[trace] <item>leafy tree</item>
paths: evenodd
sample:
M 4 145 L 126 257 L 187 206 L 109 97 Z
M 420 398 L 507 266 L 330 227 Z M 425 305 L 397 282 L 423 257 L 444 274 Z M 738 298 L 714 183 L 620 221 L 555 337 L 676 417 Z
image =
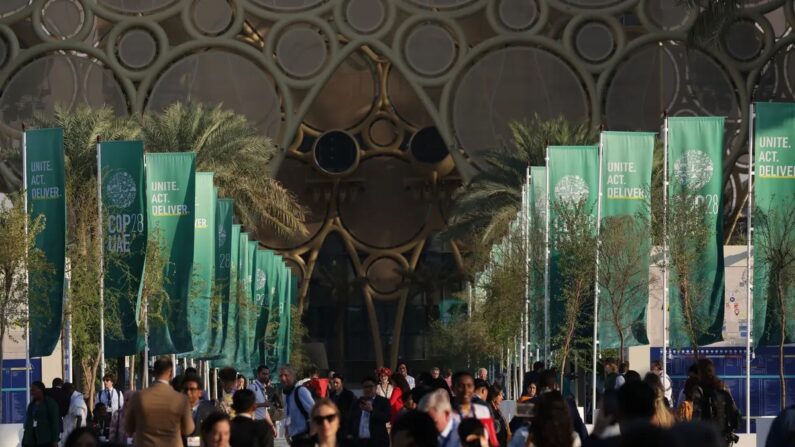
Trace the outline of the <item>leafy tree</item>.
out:
M 540 165 L 544 163 L 545 152 L 547 145 L 570 145 L 593 144 L 596 138 L 594 130 L 585 123 L 573 124 L 561 117 L 550 120 L 543 120 L 535 114 L 532 119 L 522 122 L 513 122 L 509 124 L 513 139 L 513 146 L 492 152 L 484 157 L 483 169 L 455 196 L 450 222 L 445 234 L 452 239 L 467 239 L 473 235 L 488 247 L 498 242 L 508 233 L 509 227 L 521 207 L 521 190 L 524 183 L 527 167 L 531 165 Z
M 140 121 L 147 152 L 169 152 L 196 151 L 196 169 L 202 171 L 212 171 L 221 194 L 234 199 L 236 214 L 245 226 L 263 231 L 273 231 L 284 237 L 307 233 L 304 223 L 305 211 L 292 194 L 277 181 L 267 175 L 270 163 L 276 153 L 276 147 L 249 123 L 244 116 L 218 107 L 209 108 L 200 104 L 174 103 L 161 113 L 148 113 Z
M 699 200 L 696 192 L 683 186 L 680 191 L 669 196 L 667 216 L 668 266 L 663 266 L 669 269 L 675 292 L 672 296 L 679 300 L 683 316 L 683 324 L 695 356 L 699 356 L 699 341 L 709 330 L 709 315 L 702 315 L 703 304 L 709 297 L 710 282 L 700 277 L 701 262 L 711 231 L 707 223 L 707 206 L 705 200 Z M 658 222 L 653 227 L 655 233 L 662 233 L 662 223 Z M 661 216 L 662 212 L 654 212 L 656 216 Z M 655 207 L 662 207 L 661 203 L 655 205 Z M 659 240 L 664 239 L 659 235 Z
M 97 371 L 101 361 L 99 321 L 96 317 L 96 310 L 100 308 L 100 289 L 101 279 L 99 262 L 101 245 L 98 229 L 99 216 L 97 198 L 96 142 L 98 137 L 109 140 L 122 140 L 136 138 L 139 133 L 136 125 L 128 119 L 117 117 L 110 108 L 92 109 L 84 105 L 72 110 L 57 106 L 51 117 L 38 115 L 33 122 L 35 128 L 58 127 L 63 128 L 65 160 L 67 215 L 68 228 L 67 237 L 67 254 L 70 279 L 68 294 L 69 298 L 65 313 L 72 316 L 71 325 L 74 353 L 82 369 L 84 378 L 83 391 L 92 407 L 97 381 Z
M 26 326 L 28 319 L 28 283 L 49 289 L 48 285 L 53 280 L 54 270 L 42 251 L 35 246 L 35 238 L 44 228 L 43 215 L 33 220 L 24 210 L 24 192 L 5 197 L 0 194 L 0 340 L 4 340 L 10 329 Z M 0 348 L 0 364 L 2 364 L 4 351 Z M 0 374 L 0 389 L 3 389 L 2 378 Z M 28 282 L 25 275 L 26 268 L 28 273 Z M 0 416 L 2 416 L 2 408 L 0 408 Z M 28 230 L 26 235 L 26 225 Z
M 583 200 L 577 203 L 553 203 L 553 211 L 555 215 L 555 230 L 552 241 L 558 254 L 558 269 L 562 284 L 561 295 L 563 306 L 563 320 L 553 334 L 553 344 L 559 347 L 556 354 L 560 377 L 560 383 L 563 383 L 566 366 L 573 358 L 586 351 L 588 340 L 593 334 L 585 334 L 584 330 L 592 323 L 592 317 L 584 317 L 592 312 L 595 275 L 596 236 L 592 216 L 586 201 Z
M 766 336 L 762 343 L 773 342 L 778 343 L 779 353 L 780 399 L 782 408 L 786 407 L 786 382 L 784 378 L 784 345 L 793 340 L 788 321 L 795 310 L 795 203 L 792 197 L 765 212 L 759 209 L 755 210 L 754 230 L 757 234 L 755 241 L 755 258 L 766 263 L 766 283 L 758 286 L 766 288 L 768 303 L 766 319 L 767 325 L 764 332 Z
M 598 280 L 600 287 L 604 293 L 600 294 L 600 314 L 606 315 L 619 337 L 619 363 L 624 361 L 625 340 L 629 332 L 640 324 L 645 328 L 642 321 L 636 320 L 637 314 L 631 311 L 645 306 L 648 298 L 649 279 L 648 272 L 648 257 L 649 247 L 647 241 L 648 229 L 648 220 L 644 215 L 639 216 L 617 216 L 604 219 L 600 230 L 599 275 Z

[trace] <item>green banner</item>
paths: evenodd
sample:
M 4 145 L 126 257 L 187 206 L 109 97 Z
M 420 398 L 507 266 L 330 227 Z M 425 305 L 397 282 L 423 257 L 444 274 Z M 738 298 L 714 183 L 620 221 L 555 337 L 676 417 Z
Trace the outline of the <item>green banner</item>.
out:
M 223 348 L 218 359 L 213 361 L 213 366 L 220 368 L 235 365 L 236 351 L 238 343 L 238 322 L 239 316 L 238 305 L 240 248 L 241 230 L 242 226 L 239 224 L 232 224 L 227 243 L 229 246 L 229 286 L 228 298 L 225 311 L 224 338 Z M 221 199 L 229 201 L 230 215 L 233 211 L 233 204 L 231 200 L 227 199 Z
M 268 345 L 269 341 L 268 325 L 271 312 L 271 307 L 277 276 L 273 270 L 275 254 L 270 250 L 256 249 L 253 291 L 254 295 L 252 316 L 257 315 L 254 324 L 251 363 L 253 367 L 266 363 L 268 355 Z
M 687 190 L 696 195 L 696 200 L 705 204 L 707 212 L 705 217 L 708 230 L 706 247 L 689 278 L 692 292 L 689 306 L 684 305 L 684 296 L 680 290 L 674 259 L 675 244 L 670 244 L 671 266 L 669 281 L 669 308 L 670 315 L 669 338 L 671 347 L 680 348 L 692 346 L 688 333 L 695 332 L 698 344 L 703 345 L 722 340 L 724 301 L 723 212 L 723 153 L 724 117 L 673 117 L 668 119 L 669 206 L 675 206 L 677 194 Z M 676 241 L 675 229 L 669 223 L 669 240 Z M 688 325 L 685 310 L 691 309 L 693 325 Z M 669 216 L 676 211 L 669 209 Z
M 599 341 L 601 350 L 648 344 L 646 325 L 646 310 L 648 303 L 649 254 L 651 243 L 648 211 L 648 193 L 651 187 L 651 180 L 655 134 L 639 132 L 603 132 L 601 136 L 602 142 L 601 229 L 602 249 L 608 251 L 609 258 L 600 263 Z
M 194 350 L 189 356 L 197 358 L 205 358 L 211 355 L 210 351 L 212 342 L 211 305 L 214 284 L 213 277 L 215 266 L 215 192 L 212 172 L 196 172 L 195 201 L 195 207 L 193 270 L 191 278 L 191 291 L 189 299 L 189 319 Z
M 147 200 L 149 204 L 148 225 L 148 238 L 160 244 L 160 251 L 167 261 L 164 271 L 167 299 L 148 304 L 148 324 L 149 330 L 148 343 L 151 356 L 191 352 L 193 347 L 188 316 L 188 298 L 190 289 L 193 260 L 195 213 L 195 152 L 176 153 L 150 153 L 146 155 Z
M 543 350 L 544 346 L 544 309 L 545 287 L 544 279 L 545 255 L 545 246 L 544 239 L 546 228 L 546 197 L 547 179 L 545 166 L 530 167 L 530 183 L 528 203 L 530 242 L 530 305 L 531 309 L 530 318 L 530 344 L 535 348 Z
M 561 276 L 556 239 L 561 232 L 565 230 L 557 217 L 556 207 L 584 204 L 584 211 L 589 213 L 595 224 L 597 209 L 599 162 L 598 146 L 550 146 L 548 152 L 549 174 L 549 204 L 548 208 L 550 215 L 550 266 L 549 270 L 550 286 L 550 324 L 551 342 L 554 346 L 564 324 L 566 304 L 562 293 L 566 279 Z M 586 326 L 592 326 L 592 318 L 588 317 L 589 321 Z M 596 254 L 594 246 L 594 263 Z
M 249 336 L 250 331 L 249 326 L 250 315 L 252 310 L 252 283 L 251 279 L 253 268 L 253 251 L 249 250 L 250 242 L 248 238 L 248 232 L 241 232 L 239 239 L 239 287 L 237 297 L 237 311 L 238 315 L 237 324 L 238 339 L 235 349 L 235 367 L 239 370 L 249 371 L 250 367 L 249 363 L 250 359 L 251 351 Z
M 142 351 L 144 342 L 138 326 L 140 307 L 140 288 L 144 267 L 146 244 L 146 205 L 143 156 L 144 146 L 142 141 L 115 141 L 98 144 L 100 171 L 99 175 L 101 196 L 104 273 L 104 318 L 105 324 L 104 353 L 106 358 L 113 358 L 136 354 Z
M 282 272 L 280 286 L 281 293 L 279 295 L 280 300 L 279 303 L 280 308 L 278 318 L 276 349 L 274 364 L 279 365 L 290 362 L 291 346 L 291 305 L 293 301 L 297 301 L 298 295 L 298 285 L 297 278 L 293 275 L 291 270 L 285 262 L 281 263 Z
M 784 343 L 795 343 L 795 319 L 791 318 L 795 289 L 785 281 L 778 285 L 775 278 L 788 276 L 771 274 L 771 269 L 775 272 L 778 268 L 773 264 L 783 248 L 794 243 L 791 222 L 795 205 L 795 109 L 794 103 L 755 103 L 756 117 L 754 123 L 754 163 L 755 169 L 753 234 L 754 272 L 752 335 L 754 344 L 778 345 L 784 328 Z M 780 285 L 783 290 L 782 299 L 778 299 Z
M 229 308 L 230 286 L 231 232 L 232 234 L 233 208 L 234 204 L 232 199 L 218 197 L 218 188 L 214 188 L 215 204 L 215 230 L 214 234 L 215 246 L 215 264 L 213 296 L 210 326 L 211 338 L 211 346 L 208 352 L 208 357 L 217 358 L 223 354 L 227 332 L 227 325 Z
M 45 281 L 46 286 L 37 285 L 35 281 L 31 281 L 29 292 L 28 303 L 30 319 L 29 352 L 30 358 L 51 355 L 60 337 L 63 317 L 63 308 L 66 238 L 65 168 L 64 161 L 63 129 L 34 129 L 24 133 L 25 183 L 28 212 L 33 220 L 43 215 L 44 228 L 36 237 L 35 246 L 42 251 L 53 271 L 52 280 Z

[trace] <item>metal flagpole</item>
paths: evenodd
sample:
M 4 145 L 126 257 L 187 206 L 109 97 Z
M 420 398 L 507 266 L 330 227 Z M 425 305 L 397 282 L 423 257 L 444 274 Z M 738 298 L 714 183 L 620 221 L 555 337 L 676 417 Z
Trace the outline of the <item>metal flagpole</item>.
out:
M 667 360 L 669 337 L 668 318 L 669 296 L 668 269 L 668 249 L 669 249 L 667 228 L 668 208 L 668 189 L 669 185 L 668 172 L 668 116 L 667 111 L 664 111 L 663 146 L 663 189 L 662 193 L 663 199 L 663 239 L 662 243 L 663 259 L 662 267 L 663 281 L 663 338 L 661 353 L 661 360 L 663 375 L 664 378 L 667 374 Z
M 598 331 L 599 293 L 600 293 L 599 282 L 599 268 L 600 242 L 599 237 L 600 233 L 601 221 L 602 193 L 602 169 L 603 147 L 603 133 L 600 131 L 600 139 L 598 149 L 598 182 L 596 232 L 595 267 L 594 292 L 594 316 L 592 366 L 592 393 L 591 397 L 592 415 L 592 420 L 595 421 L 596 411 L 597 383 L 597 368 L 599 344 Z
M 97 199 L 99 216 L 98 237 L 100 242 L 99 259 L 99 291 L 100 307 L 99 312 L 100 334 L 100 376 L 104 378 L 106 367 L 106 362 L 104 350 L 105 346 L 104 321 L 104 261 L 103 217 L 102 194 L 102 179 L 101 156 L 101 141 L 100 136 L 97 136 L 96 145 L 97 169 Z
M 545 287 L 544 308 L 544 362 L 548 368 L 550 365 L 550 296 L 549 271 L 550 254 L 549 243 L 550 209 L 550 196 L 549 191 L 550 181 L 549 158 L 549 145 L 546 146 L 545 163 L 546 172 L 545 179 L 546 186 L 545 191 L 545 200 L 546 206 L 544 211 L 545 217 L 545 255 L 544 278 Z
M 27 159 L 26 130 L 23 122 L 22 127 L 23 134 L 22 139 L 23 161 L 23 182 L 25 194 L 24 199 L 25 225 L 26 249 L 25 277 L 26 291 L 28 302 L 28 317 L 25 324 L 25 336 L 26 356 L 25 371 L 26 393 L 26 408 L 30 403 L 31 372 L 30 349 L 30 324 L 29 285 L 29 272 L 27 262 L 27 250 L 29 246 L 28 234 L 29 230 L 28 225 L 28 196 L 27 189 L 28 185 L 27 180 Z
M 524 328 L 525 334 L 525 338 L 523 346 L 525 353 L 524 371 L 530 371 L 530 352 L 529 348 L 530 340 L 530 256 L 529 220 L 530 205 L 530 167 L 528 166 L 526 170 L 524 189 L 525 193 L 523 216 L 524 249 L 525 261 L 525 311 L 524 309 L 525 321 Z
M 145 295 L 142 304 L 143 308 L 142 311 L 144 330 L 144 349 L 142 361 L 143 365 L 142 370 L 142 384 L 141 388 L 143 389 L 147 388 L 149 381 L 149 355 L 148 322 L 148 299 Z M 147 156 L 144 155 L 144 169 L 146 169 Z
M 751 263 L 752 261 L 752 237 L 753 229 L 752 225 L 753 203 L 753 190 L 754 168 L 753 169 L 755 110 L 753 102 L 750 103 L 750 110 L 748 164 L 748 205 L 746 214 L 747 218 L 746 286 L 746 306 L 747 310 L 746 339 L 746 357 L 745 361 L 746 365 L 745 401 L 746 433 L 751 433 L 751 405 L 750 405 L 752 341 L 753 315 L 753 280 Z

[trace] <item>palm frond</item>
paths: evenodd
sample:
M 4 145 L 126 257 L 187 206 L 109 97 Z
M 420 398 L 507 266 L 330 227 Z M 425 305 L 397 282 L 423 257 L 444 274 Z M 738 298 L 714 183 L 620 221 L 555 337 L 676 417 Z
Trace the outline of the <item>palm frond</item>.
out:
M 447 239 L 472 240 L 490 246 L 500 240 L 507 234 L 510 224 L 517 214 L 521 205 L 521 190 L 528 166 L 544 164 L 546 145 L 576 145 L 593 144 L 597 138 L 594 130 L 586 123 L 572 123 L 561 117 L 550 120 L 543 120 L 535 114 L 530 120 L 509 123 L 514 146 L 494 151 L 484 156 L 481 162 L 482 170 L 473 177 L 472 181 L 456 194 L 448 227 L 444 234 Z
M 268 176 L 269 164 L 273 159 L 277 150 L 270 140 L 261 135 L 243 116 L 217 106 L 210 109 L 200 104 L 175 103 L 159 114 L 147 114 L 142 117 L 141 122 L 147 152 L 196 151 L 197 170 L 215 172 L 215 180 L 222 194 L 235 200 L 235 209 L 244 226 L 261 231 L 272 231 L 280 236 L 288 238 L 307 231 L 304 223 L 306 211 L 298 202 L 294 195 L 288 191 L 276 180 Z

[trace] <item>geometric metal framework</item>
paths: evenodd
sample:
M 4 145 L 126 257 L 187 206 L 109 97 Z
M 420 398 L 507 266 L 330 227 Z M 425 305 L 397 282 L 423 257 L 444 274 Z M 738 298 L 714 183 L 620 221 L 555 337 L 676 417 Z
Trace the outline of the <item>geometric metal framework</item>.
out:
M 794 9 L 792 0 L 753 1 L 725 31 L 717 48 L 685 48 L 684 41 L 697 16 L 681 2 L 658 0 L 8 0 L 0 2 L 0 136 L 4 145 L 19 144 L 20 125 L 35 112 L 50 112 L 56 104 L 108 105 L 121 115 L 161 109 L 174 102 L 190 100 L 219 104 L 245 115 L 283 150 L 276 175 L 310 210 L 310 235 L 302 240 L 278 240 L 259 230 L 257 236 L 263 244 L 282 251 L 301 278 L 301 296 L 312 338 L 323 343 L 332 367 L 340 369 L 358 363 L 394 364 L 399 357 L 423 360 L 421 315 L 446 292 L 403 288 L 403 275 L 449 265 L 456 249 L 434 237 L 445 225 L 452 192 L 476 171 L 485 152 L 510 143 L 507 122 L 537 115 L 549 118 L 561 116 L 614 130 L 659 130 L 663 109 L 674 115 L 722 115 L 727 117 L 725 172 L 726 220 L 731 227 L 744 204 L 748 110 L 750 100 L 795 100 Z M 342 291 L 344 282 L 321 276 L 317 267 L 343 265 L 352 290 Z M 333 321 L 343 322 L 344 334 L 337 334 Z M 335 308 L 343 307 L 345 315 L 326 314 Z

